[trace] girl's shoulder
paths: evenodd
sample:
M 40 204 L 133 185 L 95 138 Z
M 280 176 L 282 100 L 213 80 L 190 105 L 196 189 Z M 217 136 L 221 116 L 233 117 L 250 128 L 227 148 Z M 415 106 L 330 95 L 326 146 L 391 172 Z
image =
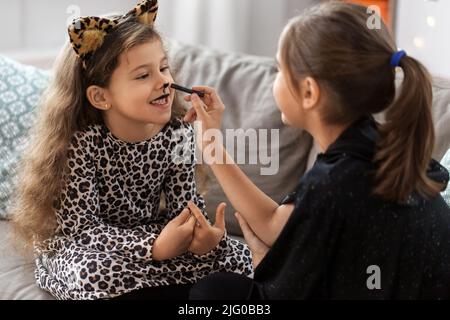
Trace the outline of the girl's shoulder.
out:
M 319 156 L 312 168 L 302 176 L 301 180 L 308 188 L 323 194 L 328 192 L 335 193 L 336 188 L 343 191 L 351 192 L 356 189 L 360 189 L 365 185 L 370 186 L 374 167 L 373 163 L 367 161 L 363 161 L 357 158 L 346 155 L 342 155 L 340 158 L 333 162 L 325 161 Z
M 192 124 L 179 119 L 172 119 L 166 126 L 163 130 L 164 131 L 167 138 L 171 141 L 177 141 L 181 139 L 187 138 L 186 142 L 188 141 L 192 142 L 194 138 L 195 134 L 194 127 Z
M 99 142 L 103 140 L 105 134 L 103 128 L 101 124 L 92 124 L 74 132 L 71 138 L 70 143 L 71 148 L 87 148 L 99 143 Z
M 180 119 L 176 118 L 174 119 L 172 119 L 166 126 L 171 132 L 178 131 L 183 131 L 194 132 L 194 128 L 192 124 L 184 121 Z

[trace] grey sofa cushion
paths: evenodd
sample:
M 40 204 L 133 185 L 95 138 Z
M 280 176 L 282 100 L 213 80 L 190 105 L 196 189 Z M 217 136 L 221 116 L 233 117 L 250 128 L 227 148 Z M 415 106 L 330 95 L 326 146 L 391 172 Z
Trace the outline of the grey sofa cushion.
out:
M 201 85 L 208 85 L 216 88 L 226 106 L 223 118 L 223 124 L 222 131 L 225 136 L 225 129 L 272 129 L 279 130 L 279 172 L 274 175 L 261 175 L 260 169 L 268 166 L 258 164 L 254 165 L 250 164 L 240 165 L 241 168 L 257 186 L 278 203 L 286 195 L 294 189 L 306 167 L 307 159 L 312 142 L 310 135 L 304 131 L 284 126 L 281 120 L 281 114 L 277 107 L 272 94 L 272 86 L 276 73 L 274 59 L 229 53 L 219 52 L 202 47 L 184 45 L 178 42 L 170 42 L 169 47 L 170 55 L 180 71 L 181 84 L 186 86 Z M 241 235 L 241 231 L 234 217 L 234 209 L 229 202 L 214 177 L 210 173 L 211 179 L 210 188 L 205 197 L 208 213 L 214 217 L 216 206 L 223 201 L 227 203 L 226 222 L 227 229 L 230 234 Z M 242 152 L 237 152 L 235 158 L 239 156 Z
M 0 300 L 40 300 L 53 299 L 51 296 L 37 286 L 34 276 L 34 271 L 35 265 L 32 257 L 26 257 L 19 254 L 12 244 L 10 237 L 10 223 L 7 221 L 0 221 Z

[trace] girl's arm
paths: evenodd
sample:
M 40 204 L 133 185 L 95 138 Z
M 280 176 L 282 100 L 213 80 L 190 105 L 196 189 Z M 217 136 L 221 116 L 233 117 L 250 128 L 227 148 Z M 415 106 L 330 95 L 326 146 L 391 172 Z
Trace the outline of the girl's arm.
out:
M 176 147 L 182 147 L 185 158 L 176 160 L 173 156 L 178 153 L 171 152 L 172 156 L 165 180 L 164 185 L 164 192 L 166 196 L 166 205 L 170 216 L 175 215 L 184 208 L 189 207 L 194 214 L 193 209 L 198 209 L 197 215 L 203 215 L 202 219 L 196 219 L 200 222 L 205 221 L 209 222 L 202 228 L 197 227 L 194 231 L 194 237 L 192 245 L 202 247 L 208 247 L 209 252 L 202 254 L 191 254 L 195 260 L 206 261 L 219 260 L 227 256 L 232 255 L 236 247 L 236 241 L 228 237 L 224 225 L 220 234 L 218 233 L 217 222 L 220 218 L 219 211 L 224 210 L 220 205 L 216 214 L 216 224 L 213 226 L 209 220 L 204 199 L 197 191 L 195 176 L 195 168 L 197 160 L 195 157 L 195 133 L 191 124 L 183 123 L 180 129 L 180 139 L 176 141 Z M 200 231 L 204 233 L 209 232 L 216 230 L 218 235 L 210 245 L 205 242 L 208 237 L 202 239 L 202 234 L 196 234 Z M 251 273 L 251 264 L 245 266 L 247 273 Z M 194 204 L 196 208 L 189 204 L 189 202 Z M 181 162 L 177 160 L 186 160 Z M 203 242 L 197 244 L 195 242 Z
M 226 151 L 221 143 L 214 143 L 219 147 L 215 150 L 216 160 L 220 158 L 222 164 L 217 163 L 210 166 L 222 188 L 235 209 L 240 212 L 252 229 L 264 243 L 271 246 L 278 236 L 293 210 L 293 205 L 279 205 L 264 193 L 254 184 L 250 180 L 240 169 Z M 201 132 L 204 134 L 206 130 L 214 129 L 218 130 L 221 125 L 221 116 L 225 108 L 220 98 L 216 93 L 214 89 L 207 87 L 194 87 L 195 90 L 199 90 L 205 92 L 205 97 L 202 102 L 195 94 L 186 98 L 187 101 L 191 101 L 194 107 L 188 113 L 185 118 L 186 121 L 195 121 L 197 118 L 201 123 Z M 197 137 L 199 147 L 202 150 L 211 142 L 203 140 L 203 137 Z
M 171 158 L 169 162 L 169 167 L 166 171 L 163 186 L 163 191 L 165 195 L 167 208 L 169 217 L 174 217 L 183 209 L 188 207 L 188 202 L 191 201 L 198 206 L 204 215 L 207 215 L 205 211 L 205 202 L 203 198 L 197 191 L 195 176 L 195 164 L 196 166 L 195 152 L 194 131 L 191 125 L 183 123 L 180 128 L 176 130 L 170 140 L 175 144 L 170 152 Z
M 281 205 L 281 206 L 269 197 L 256 186 L 234 162 L 223 146 L 221 144 L 216 152 L 223 155 L 223 164 L 217 163 L 211 165 L 211 168 L 227 197 L 233 205 L 236 210 L 242 215 L 260 239 L 269 246 L 272 246 L 282 230 L 294 208 L 293 204 Z
M 252 253 L 252 260 L 255 270 L 257 267 L 264 258 L 270 249 L 270 247 L 265 244 L 254 232 L 250 227 L 243 217 L 236 211 L 235 216 L 238 221 L 242 231 L 244 238 L 250 249 Z

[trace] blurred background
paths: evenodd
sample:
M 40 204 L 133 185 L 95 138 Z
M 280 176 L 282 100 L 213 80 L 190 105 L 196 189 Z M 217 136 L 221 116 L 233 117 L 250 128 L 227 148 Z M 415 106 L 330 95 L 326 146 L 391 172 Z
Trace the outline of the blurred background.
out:
M 278 37 L 287 21 L 311 5 L 317 4 L 321 0 L 159 0 L 160 8 L 157 26 L 164 36 L 191 44 L 198 44 L 221 50 L 274 57 L 276 52 Z M 67 37 L 66 27 L 74 17 L 80 16 L 105 14 L 115 12 L 124 13 L 132 8 L 139 0 L 0 0 L 0 12 L 2 16 L 0 23 L 0 53 L 22 62 L 50 69 L 52 60 Z M 386 22 L 391 26 L 399 47 L 406 50 L 409 54 L 421 60 L 433 74 L 450 78 L 450 18 L 450 0 L 368 0 L 355 2 L 378 5 Z

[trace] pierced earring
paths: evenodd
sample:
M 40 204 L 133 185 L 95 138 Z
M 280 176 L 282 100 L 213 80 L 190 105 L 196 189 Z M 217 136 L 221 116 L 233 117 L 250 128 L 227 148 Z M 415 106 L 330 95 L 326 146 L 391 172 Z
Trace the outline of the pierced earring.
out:
M 107 103 L 105 106 L 105 110 L 108 110 L 109 109 L 109 105 Z

